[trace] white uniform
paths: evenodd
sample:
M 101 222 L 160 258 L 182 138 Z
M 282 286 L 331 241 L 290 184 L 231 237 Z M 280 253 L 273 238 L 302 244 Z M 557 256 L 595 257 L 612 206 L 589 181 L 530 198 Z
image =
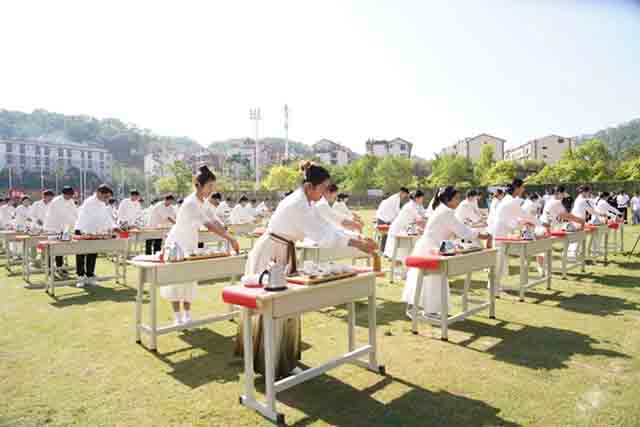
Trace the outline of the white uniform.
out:
M 78 209 L 73 200 L 74 199 L 65 200 L 63 194 L 55 197 L 47 206 L 44 223 L 44 229 L 51 232 L 58 233 L 65 231 L 65 227 L 71 230 L 74 226 L 78 217 Z
M 172 205 L 167 206 L 164 201 L 162 201 L 157 203 L 151 208 L 148 225 L 151 227 L 158 228 L 170 227 L 173 224 L 167 219 L 170 218 L 175 221 L 176 215 Z
M 75 230 L 79 230 L 82 234 L 102 234 L 110 232 L 116 227 L 111 214 L 111 208 L 104 202 L 99 200 L 95 194 L 94 195 L 86 199 L 78 210 L 78 217 L 75 226 Z
M 335 202 L 333 207 L 329 205 L 329 204 L 325 197 L 322 197 L 319 201 L 314 204 L 314 208 L 318 211 L 319 215 L 326 221 L 330 223 L 339 228 L 343 228 L 342 223 L 346 220 L 350 220 L 350 217 L 343 213 L 335 209 Z
M 531 215 L 536 216 L 538 215 L 539 206 L 536 201 L 530 200 L 532 199 L 528 199 L 522 204 L 522 208 L 527 214 Z
M 229 218 L 231 210 L 228 203 L 225 201 L 221 201 L 215 213 L 219 219 L 226 222 Z
M 182 201 L 183 202 L 176 219 L 176 224 L 174 224 L 169 232 L 165 241 L 165 247 L 175 243 L 181 247 L 185 255 L 195 252 L 198 246 L 199 234 L 200 228 L 206 224 L 212 222 L 208 209 L 208 204 L 198 198 L 194 192 Z M 170 301 L 185 301 L 190 302 L 194 299 L 196 294 L 197 282 L 193 282 L 183 285 L 161 287 L 161 292 L 162 297 Z
M 0 206 L 0 229 L 5 229 L 7 228 L 9 224 L 11 219 L 9 213 L 8 204 Z
M 442 240 L 449 240 L 456 237 L 467 239 L 473 239 L 478 237 L 479 232 L 467 226 L 457 219 L 453 210 L 441 203 L 429 218 L 423 235 L 418 241 L 412 252 L 412 256 L 427 256 L 438 252 Z M 422 298 L 421 305 L 426 313 L 437 313 L 441 311 L 441 292 L 440 277 L 433 275 L 424 276 Z M 403 301 L 413 305 L 419 270 L 410 267 L 402 297 Z M 449 288 L 447 283 L 447 293 Z
M 494 237 L 505 237 L 519 225 L 520 221 L 527 221 L 539 226 L 541 224 L 535 215 L 531 215 L 524 211 L 521 206 L 521 199 L 512 197 L 513 196 L 507 193 L 503 198 L 497 209 L 495 217 L 488 228 L 490 234 Z M 494 240 L 494 247 L 498 250 L 496 274 L 499 277 L 506 274 L 507 264 L 507 259 L 505 255 L 503 243 Z
M 559 216 L 564 213 L 567 213 L 561 199 L 551 198 L 545 205 L 540 220 L 544 224 L 546 224 L 550 226 L 554 226 L 560 223 L 560 219 Z
M 399 194 L 394 194 L 381 202 L 377 210 L 376 214 L 376 218 L 389 224 L 397 217 L 400 212 L 401 199 Z
M 30 207 L 27 207 L 21 204 L 16 209 L 14 215 L 14 223 L 16 227 L 24 227 L 30 224 Z
M 231 224 L 242 224 L 251 223 L 255 221 L 255 217 L 252 213 L 253 209 L 248 206 L 242 206 L 239 202 L 231 211 L 229 218 Z
M 455 211 L 455 216 L 460 222 L 473 224 L 481 222 L 482 217 L 478 207 L 476 203 L 465 199 L 458 206 Z
M 257 215 L 261 215 L 262 216 L 266 215 L 269 211 L 269 210 L 265 202 L 260 202 L 256 208 L 256 211 Z
M 410 199 L 402 208 L 398 216 L 394 219 L 389 228 L 387 243 L 384 249 L 384 255 L 391 258 L 396 247 L 397 243 L 395 236 L 407 233 L 407 229 L 409 225 L 416 222 L 420 219 L 420 215 L 417 203 Z M 396 258 L 397 260 L 402 261 L 409 255 L 409 248 L 405 247 L 399 247 L 397 251 Z
M 303 190 L 299 189 L 281 201 L 267 225 L 267 232 L 257 240 L 256 244 L 249 254 L 245 271 L 247 275 L 261 273 L 273 258 L 283 263 L 287 263 L 287 246 L 279 241 L 275 241 L 268 233 L 272 233 L 294 242 L 303 240 L 307 238 L 314 241 L 321 248 L 342 247 L 348 246 L 350 238 L 346 233 L 323 219 L 307 198 Z
M 332 208 L 337 212 L 344 215 L 348 219 L 352 221 L 354 217 L 353 214 L 344 201 L 337 201 L 333 204 Z
M 597 202 L 595 210 L 597 214 L 603 216 L 614 216 L 621 215 L 621 212 L 617 209 L 609 204 L 607 200 L 601 199 Z
M 586 220 L 587 213 L 594 215 L 595 213 L 591 200 L 586 198 L 579 194 L 575 201 L 572 209 L 571 214 L 575 216 Z M 581 249 L 581 245 L 577 243 L 570 243 L 567 253 L 568 257 L 575 258 Z
M 45 217 L 48 205 L 43 200 L 39 200 L 32 205 L 30 209 L 30 216 L 34 224 L 40 224 L 40 223 L 44 224 Z
M 118 220 L 121 224 L 126 222 L 129 225 L 133 225 L 139 217 L 142 217 L 143 211 L 140 202 L 135 202 L 128 198 L 121 201 L 119 206 L 118 213 Z

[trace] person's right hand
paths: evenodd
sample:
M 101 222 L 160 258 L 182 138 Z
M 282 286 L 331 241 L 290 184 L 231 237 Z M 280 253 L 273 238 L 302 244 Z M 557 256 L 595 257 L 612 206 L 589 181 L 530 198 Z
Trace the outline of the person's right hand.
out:
M 351 242 L 351 246 L 355 247 L 365 253 L 372 254 L 378 250 L 378 246 L 376 242 L 371 239 L 353 239 Z

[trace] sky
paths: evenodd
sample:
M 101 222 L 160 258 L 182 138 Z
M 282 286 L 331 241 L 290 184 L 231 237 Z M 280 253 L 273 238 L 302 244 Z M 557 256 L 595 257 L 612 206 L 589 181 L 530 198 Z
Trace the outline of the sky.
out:
M 187 135 L 203 143 L 235 137 L 254 136 L 248 109 L 261 107 L 260 136 L 284 136 L 283 105 L 290 105 L 289 138 L 310 144 L 324 137 L 364 153 L 365 140 L 401 137 L 414 143 L 414 153 L 427 158 L 458 140 L 485 132 L 507 140 L 507 148 L 550 134 L 569 136 L 593 132 L 640 116 L 640 1 L 589 0 L 433 1 L 424 0 L 220 1 L 21 0 L 1 3 L 0 108 L 25 111 L 41 108 L 67 114 L 85 114 L 101 118 L 114 117 L 164 135 Z

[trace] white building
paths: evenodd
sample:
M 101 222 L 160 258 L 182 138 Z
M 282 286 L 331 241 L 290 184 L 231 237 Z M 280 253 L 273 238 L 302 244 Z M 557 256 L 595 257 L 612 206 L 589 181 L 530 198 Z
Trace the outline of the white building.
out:
M 314 155 L 318 157 L 323 163 L 342 166 L 347 164 L 356 158 L 357 156 L 351 149 L 327 139 L 322 139 L 315 143 L 312 147 Z
M 366 143 L 366 151 L 368 155 L 372 155 L 378 157 L 383 157 L 391 155 L 394 156 L 400 156 L 410 158 L 412 150 L 413 144 L 401 138 L 396 138 L 390 141 L 384 140 L 368 140 Z
M 146 176 L 160 177 L 164 177 L 171 174 L 169 166 L 173 164 L 175 161 L 184 160 L 184 153 L 173 152 L 165 150 L 160 150 L 145 155 L 144 160 L 144 172 Z
M 494 150 L 494 160 L 496 161 L 503 160 L 505 151 L 504 148 L 505 140 L 485 133 L 483 133 L 474 137 L 461 140 L 450 146 L 443 149 L 442 154 L 461 156 L 471 161 L 475 161 L 479 160 L 482 149 L 485 145 L 491 145 Z
M 99 178 L 108 181 L 112 178 L 112 157 L 108 150 L 98 146 L 68 142 L 60 142 L 52 140 L 26 139 L 0 139 L 0 170 L 9 169 L 16 173 L 27 171 L 35 171 L 50 175 L 58 171 L 63 173 L 72 168 L 94 172 Z
M 548 164 L 553 164 L 559 161 L 564 156 L 565 152 L 575 148 L 575 139 L 555 135 L 550 135 L 542 138 L 533 140 L 509 150 L 505 154 L 505 159 L 518 161 L 531 160 L 536 160 L 543 161 Z

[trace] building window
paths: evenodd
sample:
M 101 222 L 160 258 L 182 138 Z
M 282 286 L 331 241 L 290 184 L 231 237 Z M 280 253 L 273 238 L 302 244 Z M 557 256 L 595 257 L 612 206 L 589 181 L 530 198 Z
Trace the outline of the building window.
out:
M 6 156 L 7 164 L 13 164 L 13 155 L 9 154 Z
M 35 153 L 36 155 L 40 155 L 41 153 L 41 148 L 39 146 L 35 146 Z
M 88 152 L 88 159 L 92 159 L 92 152 Z
M 84 159 L 85 155 L 85 153 L 86 152 L 82 151 L 80 153 L 82 159 Z
M 25 145 L 21 145 L 20 144 L 19 149 L 20 154 L 25 154 L 26 149 Z
M 564 138 L 558 138 L 557 142 L 560 143 L 564 143 Z
M 36 157 L 35 160 L 35 164 L 36 166 L 40 166 L 41 161 L 39 157 Z
M 13 152 L 13 145 L 11 143 L 7 143 L 6 146 L 6 152 L 10 153 Z
M 400 146 L 400 150 L 402 151 L 406 151 L 406 146 L 405 144 L 401 144 Z
M 104 154 L 102 151 L 100 154 L 100 160 L 104 160 Z
M 23 166 L 26 165 L 26 158 L 25 156 L 21 156 L 20 159 L 21 166 L 22 164 Z
M 49 147 L 45 147 L 44 151 L 46 156 L 49 156 L 50 154 L 50 149 Z
M 64 150 L 62 149 L 58 149 L 58 156 L 59 158 L 63 158 L 64 156 Z

